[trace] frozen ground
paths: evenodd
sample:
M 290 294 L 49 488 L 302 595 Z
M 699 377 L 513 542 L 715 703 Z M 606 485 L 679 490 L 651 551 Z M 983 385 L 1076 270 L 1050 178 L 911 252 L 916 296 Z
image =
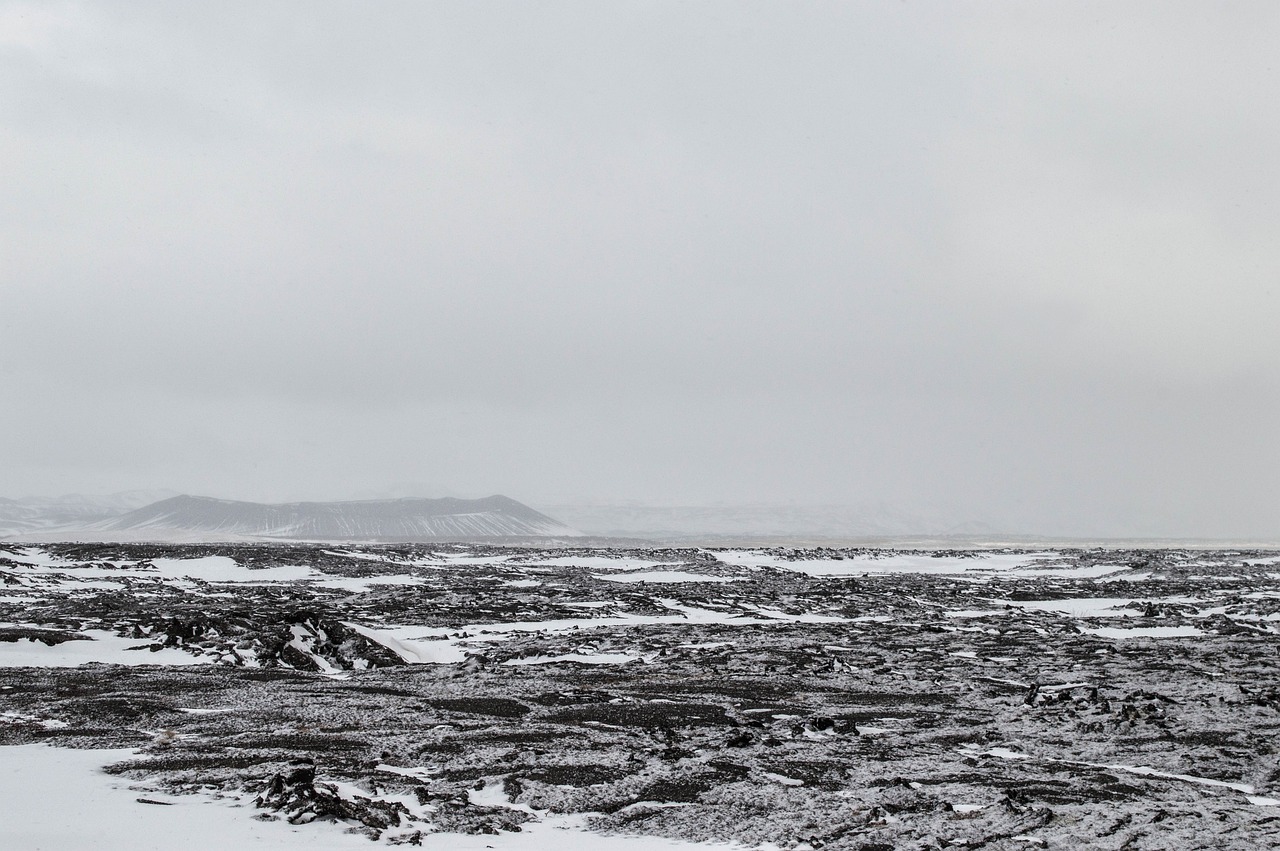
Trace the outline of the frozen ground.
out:
M 258 820 L 252 799 L 233 795 L 171 795 L 151 784 L 134 782 L 105 773 L 102 768 L 137 755 L 130 749 L 65 749 L 36 744 L 4 748 L 4 771 L 0 773 L 0 836 L 5 848 L 20 851 L 150 851 L 229 851 L 233 849 L 298 849 L 302 851 L 347 851 L 371 847 L 364 834 Z M 584 829 L 581 818 L 560 815 L 528 824 L 520 833 L 462 835 L 438 832 L 421 838 L 420 846 L 437 851 L 596 851 L 731 851 L 731 846 L 693 843 L 633 836 L 602 836 Z
M 1276 553 L 1187 551 L 903 552 L 876 550 L 533 550 L 491 547 L 3 545 L 0 556 L 0 848 L 342 848 L 405 843 L 448 849 L 692 848 L 727 842 L 741 848 L 1259 848 L 1280 846 L 1279 688 L 1280 586 Z

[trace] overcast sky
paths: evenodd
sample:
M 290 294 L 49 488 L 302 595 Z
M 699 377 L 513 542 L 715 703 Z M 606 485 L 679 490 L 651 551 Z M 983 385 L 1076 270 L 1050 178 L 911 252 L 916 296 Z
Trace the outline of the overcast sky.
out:
M 0 496 L 160 488 L 247 499 L 504 493 L 525 501 L 636 500 L 657 504 L 777 502 L 957 506 L 974 520 L 1046 534 L 1280 535 L 1280 7 L 1271 2 L 689 3 L 685 2 L 467 3 L 0 3 Z

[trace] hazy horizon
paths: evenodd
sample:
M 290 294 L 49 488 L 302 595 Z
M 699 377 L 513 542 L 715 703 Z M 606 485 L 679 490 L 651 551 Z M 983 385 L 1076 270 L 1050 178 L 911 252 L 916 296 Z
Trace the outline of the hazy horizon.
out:
M 527 506 L 598 540 L 664 541 L 689 546 L 822 546 L 851 547 L 1024 546 L 1207 548 L 1230 546 L 1266 549 L 1280 547 L 1280 535 L 1109 535 L 1006 528 L 945 513 L 911 515 L 888 505 L 711 502 L 698 504 L 662 505 L 637 501 L 586 500 L 556 503 L 535 501 Z M 174 490 L 130 491 L 107 494 L 26 495 L 13 501 L 21 505 L 117 505 L 110 515 L 118 516 L 181 496 L 220 502 L 281 506 L 298 504 L 383 503 L 402 501 L 455 499 L 466 502 L 501 496 L 523 501 L 508 494 L 429 494 L 396 488 L 331 499 L 305 499 L 262 502 L 215 494 L 182 493 Z M 53 542 L 63 541 L 186 542 L 223 540 L 184 528 L 180 520 L 167 533 L 155 526 L 152 534 L 104 535 L 94 526 L 67 520 L 50 525 L 47 516 L 25 531 L 0 529 L 0 541 Z
M 41 4 L 0 2 L 0 487 L 0 497 L 161 489 L 252 501 L 328 500 L 425 487 L 424 496 L 505 494 L 528 504 L 881 506 L 901 516 L 950 517 L 1022 534 L 1242 539 L 1280 537 L 1280 334 L 1279 171 L 1271 154 L 1280 116 L 1274 57 L 1280 10 L 1268 4 L 1105 4 L 551 3 L 317 4 Z

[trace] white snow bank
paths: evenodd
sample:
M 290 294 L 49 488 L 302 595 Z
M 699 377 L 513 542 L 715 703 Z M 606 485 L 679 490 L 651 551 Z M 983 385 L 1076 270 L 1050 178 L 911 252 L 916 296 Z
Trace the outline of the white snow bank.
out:
M 626 614 L 593 618 L 569 618 L 539 621 L 469 624 L 460 629 L 406 625 L 382 624 L 372 627 L 345 621 L 346 626 L 388 647 L 411 664 L 446 664 L 464 661 L 466 657 L 465 649 L 480 643 L 506 640 L 512 633 L 544 632 L 555 633 L 604 627 L 621 627 L 660 624 L 718 624 L 729 625 L 762 624 L 785 620 L 809 622 L 831 622 L 845 619 L 821 615 L 792 615 L 772 610 L 760 610 L 766 617 L 760 618 L 686 605 L 671 599 L 660 599 L 660 603 L 673 612 L 668 615 L 648 615 Z M 601 661 L 603 654 L 586 660 L 551 657 L 543 661 Z M 514 664 L 533 664 L 526 661 Z
M 1084 766 L 1111 771 L 1116 771 L 1141 776 L 1185 782 L 1191 784 L 1232 790 L 1244 794 L 1250 803 L 1257 806 L 1280 806 L 1280 800 L 1258 796 L 1255 787 L 1249 784 L 1225 781 L 1192 775 L 1167 772 L 1146 766 L 1134 766 L 1119 764 L 1108 764 L 1053 758 L 1036 758 L 1031 755 L 997 747 L 981 752 L 973 748 L 961 748 L 959 752 L 968 757 L 989 756 L 1010 760 L 1031 760 L 1042 763 L 1057 763 Z
M 899 553 L 883 556 L 857 555 L 840 559 L 830 558 L 789 560 L 768 552 L 756 550 L 718 550 L 713 553 L 722 563 L 743 567 L 770 567 L 795 571 L 814 576 L 859 576 L 865 574 L 979 574 L 1017 576 L 1092 576 L 1123 569 L 1112 566 L 1096 569 L 1056 568 L 1036 568 L 1040 562 L 1061 557 L 1057 552 L 1012 553 L 979 553 L 970 557 L 950 556 L 936 557 L 928 553 Z
M 12 711 L 0 712 L 0 724 L 14 724 L 19 725 L 36 724 L 45 729 L 63 729 L 69 726 L 66 722 L 55 719 L 45 719 L 38 716 Z
M 344 834 L 342 826 L 321 822 L 294 827 L 281 820 L 264 823 L 253 818 L 261 811 L 236 799 L 166 795 L 102 773 L 101 767 L 136 755 L 130 750 L 70 750 L 38 745 L 0 747 L 0 761 L 7 769 L 0 773 L 0 848 L 39 851 L 171 851 L 227 851 L 231 849 L 297 849 L 301 851 L 341 851 L 385 847 L 360 835 Z M 428 834 L 421 845 L 429 851 L 690 851 L 731 848 L 727 845 L 700 844 L 643 836 L 600 835 L 585 830 L 582 817 L 543 815 L 541 821 L 525 823 L 522 832 L 491 835 Z M 138 803 L 139 796 L 168 806 Z
M 454 642 L 443 636 L 448 630 L 427 627 L 395 626 L 372 628 L 344 621 L 344 625 L 392 650 L 406 662 L 412 664 L 449 664 L 464 661 L 467 655 Z
M 324 550 L 323 554 L 359 560 L 363 560 L 381 562 L 385 562 L 389 561 L 386 554 L 370 553 L 348 550 Z
M 594 575 L 595 579 L 618 582 L 642 582 L 665 583 L 696 582 L 709 582 L 718 583 L 740 581 L 747 577 L 727 577 L 668 570 L 669 571 L 644 571 L 610 575 Z
M 205 656 L 195 656 L 175 648 L 166 648 L 153 652 L 146 648 L 150 643 L 149 639 L 122 638 L 104 630 L 83 630 L 80 634 L 88 636 L 93 640 L 72 640 L 49 646 L 42 642 L 22 639 L 12 642 L 0 642 L 0 667 L 74 667 L 88 663 L 99 663 L 131 666 L 146 665 L 181 665 L 210 664 L 215 660 Z M 140 646 L 144 649 L 131 649 Z
M 31 566 L 38 575 L 61 576 L 76 580 L 91 577 L 112 579 L 125 578 L 145 578 L 168 580 L 180 580 L 193 579 L 219 583 L 264 582 L 286 582 L 306 579 L 319 575 L 313 568 L 302 565 L 284 565 L 259 569 L 251 569 L 226 556 L 209 556 L 186 559 L 156 558 L 148 564 L 127 561 L 113 562 L 114 567 L 104 567 L 97 563 L 79 563 L 60 560 L 45 553 L 28 548 L 15 560 Z M 0 550 L 0 555 L 10 557 L 9 553 Z
M 171 851 L 175 848 L 205 851 L 246 848 L 307 849 L 368 849 L 368 838 L 345 834 L 331 826 L 291 826 L 283 822 L 253 821 L 256 809 L 197 795 L 176 797 L 129 790 L 129 781 L 101 773 L 102 766 L 134 756 L 131 750 L 68 750 L 36 744 L 0 748 L 5 771 L 0 772 L 0 847 L 46 851 Z M 172 804 L 168 807 L 138 803 L 139 796 Z
M 826 623 L 849 622 L 850 619 L 842 616 L 825 615 L 814 613 L 791 614 L 769 606 L 744 604 L 745 607 L 766 617 L 775 620 L 805 623 Z
M 1247 795 L 1252 795 L 1256 792 L 1252 785 L 1240 783 L 1235 783 L 1191 775 L 1165 772 L 1146 766 L 1136 766 L 1087 763 L 1094 767 L 1137 775 L 1177 780 L 1198 785 L 1229 789 L 1241 792 Z
M 417 585 L 426 583 L 424 579 L 404 574 L 356 577 L 330 577 L 310 582 L 311 586 L 350 591 L 354 593 L 362 593 L 369 590 L 374 586 L 383 585 Z
M 66 565 L 68 562 L 41 549 L 33 547 L 20 547 L 15 549 L 0 549 L 0 556 L 19 563 L 42 567 Z
M 151 560 L 158 574 L 164 579 L 197 579 L 209 582 L 225 583 L 238 582 L 275 582 L 294 581 L 313 577 L 317 574 L 312 568 L 301 565 L 286 565 L 252 570 L 227 556 L 207 556 L 193 559 L 173 559 L 161 558 Z
M 693 623 L 734 625 L 767 623 L 767 620 L 682 604 L 678 601 L 660 598 L 659 602 L 674 613 L 670 615 L 649 615 L 625 614 L 595 618 L 572 618 L 537 621 L 478 624 L 467 625 L 464 629 L 471 634 L 471 640 L 491 640 L 504 638 L 509 632 L 562 632 L 570 630 L 640 625 Z
M 509 555 L 474 555 L 467 553 L 445 553 L 437 552 L 428 557 L 413 560 L 410 564 L 426 566 L 477 565 L 499 565 L 509 561 L 515 556 Z
M 1014 601 L 998 601 L 1009 607 L 1054 612 L 1074 617 L 1108 618 L 1113 617 L 1137 617 L 1143 614 L 1142 610 L 1127 607 L 1134 602 L 1165 604 L 1202 604 L 1202 601 L 1192 597 L 1176 596 L 1159 598 L 1075 598 L 1044 600 Z
M 1136 638 L 1172 638 L 1204 636 L 1206 633 L 1192 626 L 1164 626 L 1160 627 L 1117 628 L 1111 627 L 1089 628 L 1080 627 L 1082 632 L 1106 638 L 1120 640 Z
M 1076 617 L 1135 617 L 1143 614 L 1139 610 L 1125 608 L 1136 598 L 1068 598 L 1064 599 L 1003 601 L 1005 607 L 1051 612 Z

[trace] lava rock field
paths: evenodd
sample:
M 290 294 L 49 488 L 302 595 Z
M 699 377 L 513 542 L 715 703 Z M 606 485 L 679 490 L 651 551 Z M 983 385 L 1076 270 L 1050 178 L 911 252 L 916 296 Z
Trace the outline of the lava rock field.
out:
M 950 848 L 1251 849 L 1280 846 L 1280 556 L 1267 551 L 1105 550 L 907 552 L 865 549 L 542 549 L 455 545 L 377 546 L 0 544 L 0 746 L 44 742 L 71 748 L 134 747 L 137 753 L 108 771 L 176 793 L 238 798 L 271 820 L 365 833 L 377 843 L 414 845 L 432 831 L 507 834 L 550 813 L 588 813 L 590 829 L 757 847 L 848 849 Z

